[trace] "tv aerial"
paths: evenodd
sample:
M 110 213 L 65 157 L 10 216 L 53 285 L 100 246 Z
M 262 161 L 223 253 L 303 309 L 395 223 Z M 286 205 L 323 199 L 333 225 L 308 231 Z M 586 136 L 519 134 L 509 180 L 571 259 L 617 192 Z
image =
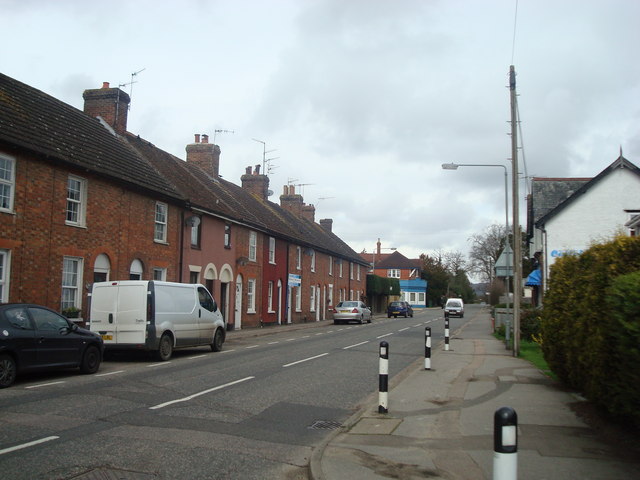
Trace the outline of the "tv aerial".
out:
M 119 88 L 129 86 L 130 88 L 129 96 L 131 101 L 132 96 L 132 94 L 133 84 L 138 82 L 137 81 L 133 79 L 140 73 L 147 69 L 146 68 L 146 67 L 142 69 L 132 73 L 131 76 L 130 82 L 121 84 L 118 85 Z M 131 107 L 131 102 L 130 102 L 128 106 L 129 110 Z
M 233 134 L 235 133 L 234 130 L 216 129 L 214 131 L 213 143 L 215 144 L 217 134 L 220 133 L 229 133 Z

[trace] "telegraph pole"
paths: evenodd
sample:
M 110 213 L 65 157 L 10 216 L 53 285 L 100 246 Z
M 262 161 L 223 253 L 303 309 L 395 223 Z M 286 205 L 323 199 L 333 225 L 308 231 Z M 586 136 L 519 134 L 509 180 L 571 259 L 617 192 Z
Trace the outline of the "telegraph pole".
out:
M 517 134 L 517 109 L 516 76 L 514 66 L 511 64 L 509 75 L 511 122 L 512 160 L 512 174 L 513 236 L 514 268 L 514 300 L 513 305 L 514 309 L 513 320 L 513 354 L 516 358 L 519 354 L 520 340 L 520 306 L 522 291 L 522 263 L 521 240 L 519 217 L 519 184 L 518 161 Z

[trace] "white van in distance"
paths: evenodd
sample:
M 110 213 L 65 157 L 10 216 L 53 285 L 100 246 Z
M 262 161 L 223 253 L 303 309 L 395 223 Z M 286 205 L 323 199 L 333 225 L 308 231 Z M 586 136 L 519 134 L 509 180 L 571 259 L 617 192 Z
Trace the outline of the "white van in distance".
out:
M 164 361 L 170 358 L 175 348 L 209 345 L 213 351 L 220 351 L 226 336 L 225 322 L 212 296 L 203 285 L 154 281 L 129 280 L 121 281 L 95 282 L 90 295 L 90 313 L 89 320 L 90 330 L 99 334 L 103 339 L 106 351 L 121 349 L 142 349 L 156 352 L 159 359 Z

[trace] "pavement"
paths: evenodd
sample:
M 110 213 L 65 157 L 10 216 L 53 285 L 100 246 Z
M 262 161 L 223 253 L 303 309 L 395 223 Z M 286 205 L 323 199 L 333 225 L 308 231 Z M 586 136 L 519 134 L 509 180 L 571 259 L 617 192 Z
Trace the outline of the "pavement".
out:
M 452 333 L 449 350 L 444 352 L 442 343 L 432 346 L 431 369 L 425 370 L 423 357 L 389 381 L 388 413 L 378 413 L 378 391 L 371 395 L 363 408 L 355 414 L 339 429 L 332 432 L 321 446 L 315 449 L 310 462 L 311 477 L 315 480 L 436 479 L 509 479 L 513 477 L 494 476 L 493 424 L 495 411 L 504 406 L 514 408 L 518 418 L 518 444 L 515 456 L 518 479 L 554 480 L 583 479 L 640 479 L 640 449 L 635 434 L 613 429 L 614 439 L 610 438 L 611 429 L 586 423 L 578 413 L 587 402 L 579 396 L 563 388 L 525 360 L 513 357 L 502 342 L 492 336 L 491 318 L 488 309 L 484 309 L 459 330 Z

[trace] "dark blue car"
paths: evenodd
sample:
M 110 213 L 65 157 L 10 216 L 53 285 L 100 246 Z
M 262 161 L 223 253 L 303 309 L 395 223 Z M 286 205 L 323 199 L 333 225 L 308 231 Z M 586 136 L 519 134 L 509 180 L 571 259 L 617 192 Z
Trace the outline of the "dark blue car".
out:
M 387 314 L 388 318 L 401 316 L 406 318 L 409 317 L 413 317 L 413 310 L 411 306 L 408 302 L 402 301 L 394 301 L 389 304 L 387 308 Z
M 0 388 L 5 388 L 12 384 L 19 373 L 23 372 L 48 369 L 79 368 L 84 373 L 94 373 L 98 371 L 102 359 L 104 347 L 101 337 L 70 322 L 67 318 L 48 308 L 32 304 L 1 304 L 0 309 Z

